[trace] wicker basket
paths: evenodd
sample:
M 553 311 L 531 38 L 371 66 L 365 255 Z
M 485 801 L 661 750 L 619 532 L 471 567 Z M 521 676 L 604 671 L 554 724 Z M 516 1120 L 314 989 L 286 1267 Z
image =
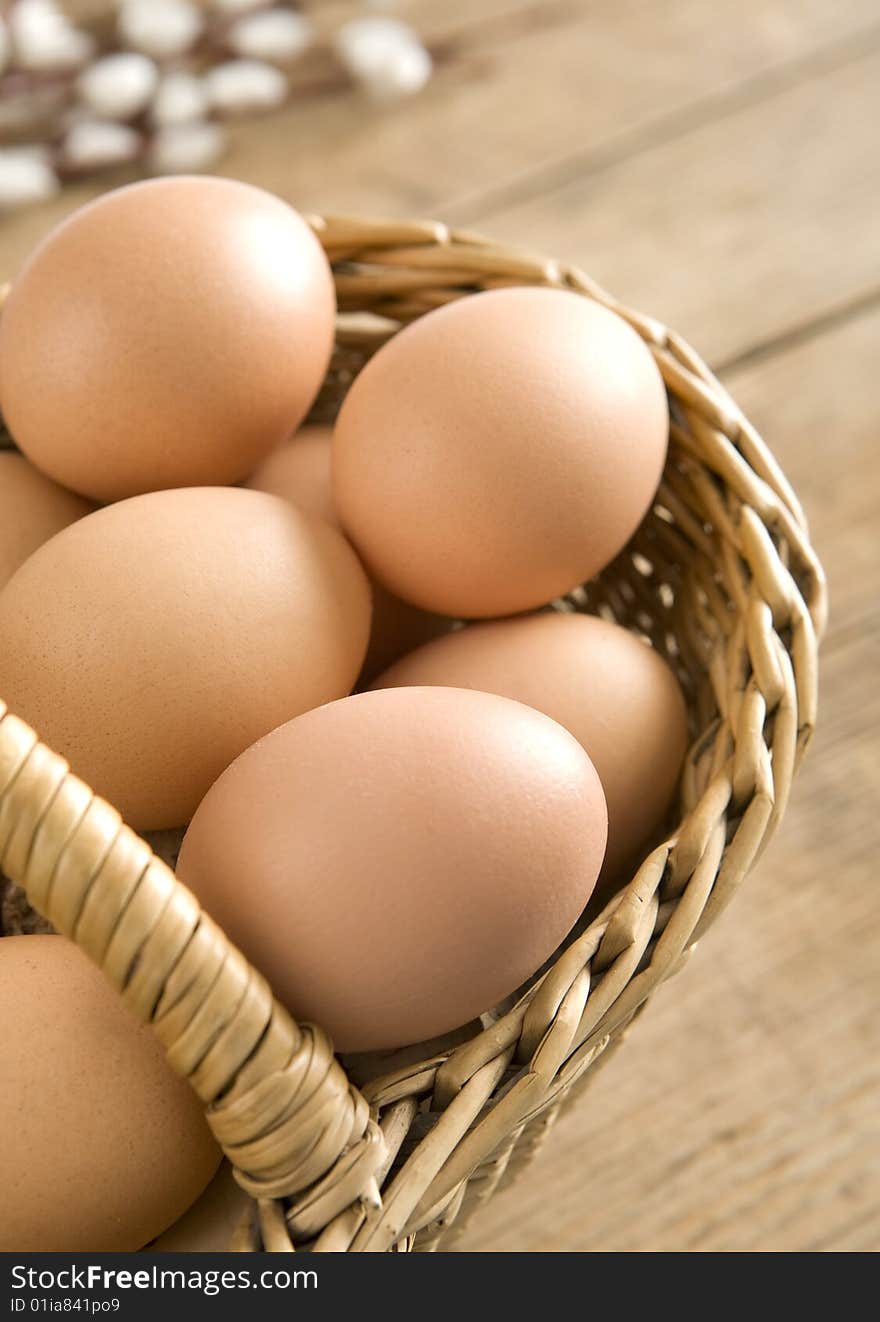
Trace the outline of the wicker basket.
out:
M 411 1049 L 349 1078 L 320 1027 L 296 1024 L 164 863 L 0 702 L 0 864 L 41 913 L 92 956 L 139 1019 L 151 1022 L 171 1061 L 205 1103 L 211 1127 L 252 1201 L 232 1246 L 242 1250 L 389 1251 L 430 1250 L 530 1159 L 559 1109 L 605 1059 L 657 985 L 678 970 L 698 939 L 724 908 L 775 829 L 814 725 L 818 645 L 825 619 L 825 585 L 797 499 L 765 445 L 697 355 L 663 325 L 618 306 L 582 273 L 437 224 L 313 218 L 334 268 L 341 313 L 335 359 L 314 416 L 331 418 L 354 372 L 403 323 L 467 293 L 512 284 L 559 285 L 621 312 L 647 342 L 666 380 L 672 411 L 672 446 L 657 502 L 626 551 L 595 581 L 573 592 L 559 607 L 602 612 L 647 635 L 678 671 L 688 699 L 693 737 L 681 784 L 678 822 L 623 888 L 504 1014 L 484 1019 L 439 1048 Z

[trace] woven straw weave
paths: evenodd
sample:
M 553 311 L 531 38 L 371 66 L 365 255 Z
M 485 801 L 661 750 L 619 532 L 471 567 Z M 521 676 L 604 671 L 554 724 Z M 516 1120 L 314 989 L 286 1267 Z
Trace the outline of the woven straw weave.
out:
M 668 388 L 672 414 L 671 449 L 656 504 L 626 551 L 597 580 L 569 595 L 559 608 L 597 611 L 647 635 L 678 672 L 688 700 L 692 734 L 674 827 L 602 913 L 574 933 L 547 971 L 513 1005 L 431 1048 L 410 1049 L 383 1063 L 352 1062 L 346 1075 L 322 1029 L 295 1022 L 164 863 L 0 702 L 0 867 L 26 890 L 33 905 L 92 956 L 138 1018 L 151 1022 L 175 1067 L 205 1102 L 211 1127 L 253 1201 L 233 1245 L 241 1250 L 399 1251 L 432 1249 L 532 1156 L 562 1105 L 604 1060 L 656 986 L 672 974 L 727 904 L 777 826 L 815 722 L 818 642 L 826 615 L 824 580 L 796 497 L 767 448 L 713 375 L 685 343 L 659 323 L 620 307 L 579 271 L 434 224 L 312 218 L 334 267 L 341 315 L 334 363 L 314 416 L 331 418 L 354 372 L 400 325 L 467 293 L 512 284 L 556 285 L 596 299 L 625 316 L 651 348 Z

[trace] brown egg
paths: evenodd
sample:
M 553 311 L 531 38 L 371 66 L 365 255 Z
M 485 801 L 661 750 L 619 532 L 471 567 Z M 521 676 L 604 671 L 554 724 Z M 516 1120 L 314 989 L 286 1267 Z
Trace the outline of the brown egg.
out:
M 344 527 L 370 570 L 389 590 L 423 608 L 461 618 L 501 616 L 538 607 L 593 576 L 625 545 L 649 507 L 661 476 L 668 442 L 668 411 L 662 378 L 645 343 L 621 318 L 591 300 L 568 292 L 538 288 L 507 288 L 467 297 L 430 313 L 391 338 L 356 378 L 341 409 L 335 432 L 333 466 L 335 501 Z
M 332 428 L 323 426 L 307 426 L 266 458 L 247 483 L 248 487 L 273 493 L 290 501 L 308 513 L 324 519 L 339 529 L 340 525 L 334 506 L 331 479 Z M 367 682 L 400 656 L 432 638 L 449 631 L 453 623 L 449 619 L 420 610 L 387 592 L 379 583 L 373 581 L 373 618 L 369 645 L 360 682 Z
M 92 504 L 46 478 L 22 456 L 12 451 L 2 451 L 0 455 L 0 590 L 29 555 L 55 534 L 94 509 Z
M 399 661 L 376 680 L 374 687 L 441 685 L 484 690 L 514 699 L 546 713 L 570 731 L 586 749 L 600 776 L 608 806 L 608 842 L 603 877 L 612 875 L 652 839 L 671 804 L 687 745 L 687 723 L 684 699 L 675 676 L 659 654 L 626 629 L 593 616 L 548 612 L 532 616 L 476 624 L 426 645 Z
M 601 865 L 606 833 L 606 810 L 597 774 L 579 743 L 548 717 L 494 695 L 442 688 L 413 688 L 359 694 L 311 712 L 273 732 L 240 757 L 210 790 L 190 826 L 181 851 L 178 873 L 272 985 L 296 1017 L 322 1023 L 342 1051 L 380 1050 L 438 1036 L 492 1007 L 540 967 L 571 928 L 589 897 Z
M 246 482 L 247 487 L 268 492 L 292 502 L 305 512 L 340 527 L 334 507 L 330 474 L 331 448 L 333 431 L 331 426 L 309 425 L 304 427 L 266 457 Z
M 70 941 L 55 935 L 6 937 L 0 940 L 0 1005 L 4 1024 L 0 1066 L 0 1250 L 7 1252 L 134 1251 L 175 1222 L 204 1189 L 222 1156 L 208 1129 L 200 1103 L 186 1082 L 174 1075 L 152 1030 L 137 1023 L 105 978 Z
M 182 176 L 140 182 L 106 194 L 70 216 L 41 243 L 15 281 L 0 318 L 0 389 L 6 422 L 18 445 L 45 474 L 85 495 L 105 502 L 161 488 L 234 483 L 244 476 L 304 418 L 326 372 L 334 337 L 335 295 L 328 261 L 309 227 L 289 205 L 254 186 L 226 179 Z
M 348 693 L 358 673 L 366 648 L 370 616 L 369 586 L 353 551 L 337 531 L 269 494 L 232 488 L 195 488 L 148 494 L 101 509 L 56 536 L 25 563 L 0 594 L 0 692 L 12 711 L 33 725 L 91 786 L 115 805 L 137 830 L 156 830 L 184 823 L 222 770 L 257 738 L 300 712 Z

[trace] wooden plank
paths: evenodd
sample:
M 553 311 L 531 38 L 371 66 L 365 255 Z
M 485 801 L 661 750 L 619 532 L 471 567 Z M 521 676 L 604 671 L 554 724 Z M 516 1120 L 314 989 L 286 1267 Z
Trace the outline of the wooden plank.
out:
M 480 218 L 480 227 L 505 240 L 523 242 L 582 265 L 615 295 L 673 326 L 713 362 L 737 355 L 754 342 L 774 337 L 876 286 L 880 251 L 876 219 L 880 177 L 880 154 L 869 126 L 880 120 L 880 53 L 874 51 L 823 77 L 810 78 L 773 97 L 601 171 L 553 192 Z
M 452 29 L 458 29 L 504 16 L 521 14 L 538 7 L 540 0 L 482 0 L 476 5 L 471 0 L 402 0 L 394 7 L 396 16 L 413 25 L 420 33 L 429 38 L 447 34 Z M 361 0 L 307 0 L 303 7 L 320 33 L 332 32 L 343 22 L 352 17 L 364 15 L 364 6 Z M 82 24 L 99 24 L 105 21 L 111 0 L 63 0 L 62 7 L 74 22 Z M 205 9 L 209 7 L 211 0 L 194 0 L 198 8 Z
M 876 1208 L 880 1202 L 880 1131 L 876 1095 L 880 1080 L 880 1024 L 876 1012 L 876 974 L 880 941 L 876 896 L 876 804 L 880 788 L 880 691 L 865 678 L 880 671 L 880 615 L 855 643 L 832 650 L 825 662 L 823 720 L 781 834 L 739 897 L 678 978 L 663 988 L 614 1061 L 557 1126 L 522 1182 L 501 1194 L 475 1219 L 462 1247 L 469 1251 L 627 1251 L 848 1249 L 878 1247 Z
M 675 112 L 681 118 L 713 90 L 733 88 L 770 70 L 787 79 L 796 65 L 834 42 L 850 42 L 877 18 L 873 0 L 801 1 L 795 12 L 788 0 L 718 0 L 710 7 L 698 0 L 666 0 L 646 6 L 642 0 L 584 0 L 574 5 L 528 5 L 532 21 L 475 31 L 417 100 L 384 112 L 368 108 L 347 93 L 294 103 L 275 116 L 231 126 L 232 144 L 221 171 L 278 191 L 306 210 L 348 211 L 403 216 L 439 214 L 459 199 L 514 184 L 541 165 L 608 144 Z M 52 203 L 4 218 L 0 254 L 4 273 L 13 272 L 36 240 L 63 215 L 103 188 L 131 176 L 112 174 L 101 182 L 73 186 Z M 424 21 L 444 11 L 435 1 L 418 7 Z M 513 236 L 521 243 L 533 240 L 526 225 Z M 456 6 L 456 11 L 484 12 L 481 6 Z M 501 7 L 494 0 L 485 12 L 493 15 Z
M 427 43 L 444 45 L 460 36 L 478 37 L 485 32 L 491 40 L 497 33 L 518 32 L 523 25 L 544 24 L 547 12 L 554 22 L 557 14 L 563 22 L 583 11 L 588 0 L 480 0 L 476 3 L 472 0 L 398 0 L 395 4 L 386 6 L 393 16 L 411 25 Z M 365 10 L 363 0 L 321 0 L 306 7 L 319 32 L 330 36 L 350 17 L 363 17 Z
M 782 69 L 832 42 L 850 40 L 877 18 L 869 0 L 849 0 L 829 15 L 828 7 L 813 0 L 800 7 L 796 23 L 785 0 L 723 0 L 710 8 L 693 0 L 670 0 L 646 7 L 640 0 L 603 0 L 577 6 L 581 17 L 564 21 L 565 7 L 535 6 L 536 24 L 509 40 L 466 43 L 420 98 L 389 113 L 355 110 L 345 97 L 320 106 L 295 106 L 271 123 L 271 133 L 253 134 L 248 126 L 239 129 L 225 169 L 281 191 L 304 209 L 431 215 L 447 209 L 459 198 L 514 179 L 545 160 L 606 143 L 622 132 L 694 104 L 707 90 L 736 84 L 768 69 Z M 278 180 L 282 144 L 287 144 L 286 179 Z M 322 141 L 319 154 L 309 149 L 312 132 Z

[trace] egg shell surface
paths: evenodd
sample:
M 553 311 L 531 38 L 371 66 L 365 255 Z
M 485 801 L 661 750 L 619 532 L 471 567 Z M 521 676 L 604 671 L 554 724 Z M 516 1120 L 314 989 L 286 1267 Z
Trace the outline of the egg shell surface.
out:
M 335 426 L 333 454 L 334 498 L 341 522 L 372 575 L 390 591 L 424 609 L 458 618 L 503 616 L 539 607 L 591 578 L 623 548 L 651 505 L 665 463 L 669 421 L 664 383 L 647 345 L 621 317 L 588 298 L 562 290 L 518 286 L 471 295 L 424 315 L 391 338 L 366 365 L 350 387 Z
M 58 532 L 94 510 L 92 503 L 46 478 L 21 455 L 13 451 L 1 451 L 0 456 L 0 590 L 32 552 Z
M 208 1128 L 200 1102 L 185 1081 L 174 1074 L 153 1031 L 135 1020 L 104 976 L 73 943 L 58 935 L 27 935 L 0 938 L 0 1000 L 4 1022 L 0 1074 L 0 1252 L 135 1251 L 175 1222 L 202 1192 L 217 1168 L 222 1155 Z
M 326 372 L 334 338 L 335 294 L 330 267 L 318 241 L 302 217 L 283 200 L 250 185 L 222 178 L 177 176 L 136 183 L 105 194 L 67 217 L 35 250 L 14 281 L 0 317 L 0 390 L 6 422 L 20 449 L 50 478 L 102 503 L 164 488 L 235 483 L 243 477 L 305 417 Z
M 324 519 L 342 530 L 334 505 L 331 478 L 332 427 L 315 425 L 305 427 L 266 458 L 247 482 L 248 487 L 273 493 L 287 499 L 308 513 Z M 373 579 L 372 583 L 373 615 L 370 639 L 360 681 L 364 684 L 405 653 L 434 637 L 449 631 L 453 624 L 448 618 L 423 611 L 396 597 Z
M 211 789 L 188 828 L 177 873 L 270 983 L 296 1018 L 318 1022 L 329 1031 L 339 1051 L 383 1050 L 438 1036 L 490 1009 L 523 982 L 551 955 L 584 908 L 601 866 L 608 819 L 596 770 L 577 741 L 547 716 L 498 696 L 447 688 L 405 688 L 358 694 L 304 715 L 274 731 L 239 758 Z
M 675 794 L 688 741 L 686 705 L 678 681 L 663 658 L 636 635 L 616 624 L 594 616 L 555 611 L 530 616 L 472 624 L 450 636 L 430 642 L 398 661 L 374 681 L 374 687 L 439 685 L 477 689 L 505 696 L 544 712 L 570 731 L 587 751 L 602 781 L 608 808 L 608 843 L 602 878 L 615 874 L 648 843 L 663 821 Z
M 193 488 L 151 493 L 103 508 L 63 531 L 32 555 L 0 593 L 0 692 L 10 709 L 23 719 L 137 830 L 156 830 L 185 824 L 214 780 L 249 744 L 295 715 L 350 692 L 362 664 L 370 626 L 370 588 L 353 550 L 336 530 L 270 494 L 233 488 Z

